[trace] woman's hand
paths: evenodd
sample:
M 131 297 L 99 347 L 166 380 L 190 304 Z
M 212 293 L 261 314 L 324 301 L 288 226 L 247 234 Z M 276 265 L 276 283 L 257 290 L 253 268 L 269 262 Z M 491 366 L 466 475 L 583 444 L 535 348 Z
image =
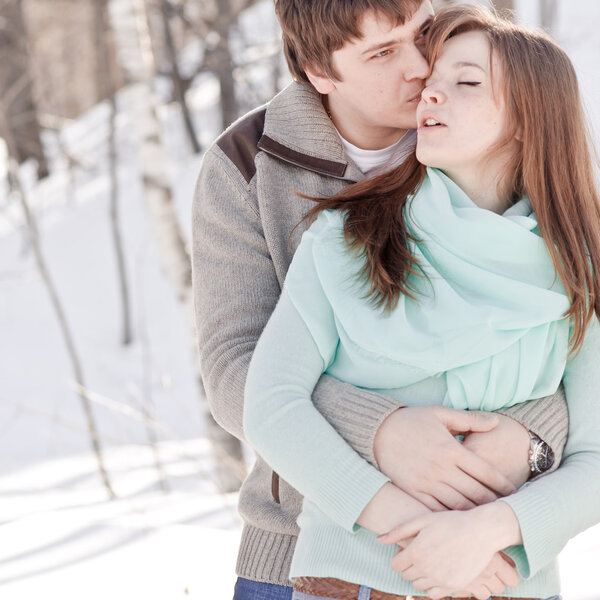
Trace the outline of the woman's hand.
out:
M 433 600 L 437 600 L 452 595 L 459 597 L 474 597 L 480 600 L 488 600 L 489 596 L 502 594 L 506 587 L 514 587 L 519 583 L 520 579 L 513 561 L 507 556 L 502 553 L 496 553 L 492 560 L 480 575 L 472 582 L 462 590 L 454 590 L 449 588 L 435 587 L 426 590 L 428 595 Z
M 419 590 L 465 590 L 489 568 L 497 552 L 510 545 L 522 543 L 518 522 L 511 508 L 505 503 L 499 501 L 467 511 L 449 511 L 422 516 L 402 524 L 377 539 L 383 543 L 405 545 L 408 538 L 415 537 L 406 547 L 398 552 L 392 561 L 392 568 L 399 572 Z

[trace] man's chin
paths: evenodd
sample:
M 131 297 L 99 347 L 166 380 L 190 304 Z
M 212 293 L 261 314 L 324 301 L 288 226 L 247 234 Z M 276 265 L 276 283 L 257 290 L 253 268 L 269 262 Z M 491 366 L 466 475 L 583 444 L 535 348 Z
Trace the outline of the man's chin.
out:
M 402 119 L 399 119 L 399 122 L 395 125 L 398 129 L 407 130 L 413 130 L 418 128 L 418 125 L 416 115 L 416 111 L 415 113 Z

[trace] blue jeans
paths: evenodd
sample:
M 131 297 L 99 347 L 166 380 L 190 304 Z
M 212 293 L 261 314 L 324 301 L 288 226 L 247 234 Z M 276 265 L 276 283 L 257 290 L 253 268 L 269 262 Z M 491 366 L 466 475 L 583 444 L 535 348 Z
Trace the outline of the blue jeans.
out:
M 261 582 L 258 582 L 242 578 L 238 578 L 235 585 L 233 600 L 292 600 L 292 587 L 284 586 Z
M 293 600 L 332 600 L 294 591 L 293 594 Z M 361 585 L 359 589 L 357 600 L 370 600 L 371 588 Z M 560 596 L 554 596 L 552 597 L 545 600 L 562 600 Z M 424 599 L 429 600 L 428 598 L 421 596 L 414 596 L 415 600 L 420 600 L 420 597 Z M 491 596 L 488 600 L 494 600 Z

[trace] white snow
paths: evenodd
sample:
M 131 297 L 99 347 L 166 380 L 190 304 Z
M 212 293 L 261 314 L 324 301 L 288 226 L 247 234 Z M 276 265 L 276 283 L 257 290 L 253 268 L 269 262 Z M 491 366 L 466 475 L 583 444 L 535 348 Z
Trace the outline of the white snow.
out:
M 63 339 L 28 245 L 18 204 L 0 191 L 0 498 L 0 597 L 12 600 L 59 599 L 64 600 L 198 598 L 231 599 L 241 522 L 235 511 L 236 495 L 221 496 L 213 480 L 212 456 L 205 435 L 189 338 L 181 308 L 162 272 L 146 213 L 127 113 L 127 93 L 121 93 L 118 119 L 120 204 L 134 327 L 134 343 L 128 347 L 120 346 L 120 311 L 115 263 L 108 216 L 108 179 L 106 173 L 106 120 L 109 108 L 102 103 L 64 129 L 61 140 L 82 163 L 70 176 L 53 139 L 47 139 L 56 167 L 53 175 L 39 185 L 32 181 L 30 165 L 22 173 L 34 207 L 44 252 L 66 311 L 81 358 L 117 500 L 107 501 L 97 471 Z M 600 34 L 600 3 L 592 0 L 560 1 L 558 36 L 576 63 L 592 124 L 600 132 L 600 80 L 596 77 Z M 165 126 L 171 180 L 182 226 L 189 237 L 191 197 L 201 158 L 191 156 L 177 112 L 169 105 L 160 112 Z M 565 600 L 600 600 L 600 587 L 594 570 L 600 559 L 600 526 L 573 539 L 561 557 Z M 198 75 L 189 96 L 204 147 L 217 135 L 218 87 L 212 75 Z M 255 55 L 269 56 L 275 31 L 270 0 L 265 0 L 243 18 L 244 37 L 261 44 Z M 159 458 L 169 492 L 162 492 L 147 427 L 140 416 L 145 407 L 156 416 Z M 531 0 L 519 0 L 518 8 L 532 20 Z M 0 144 L 0 173 L 5 158 Z M 259 64 L 252 73 L 265 71 Z

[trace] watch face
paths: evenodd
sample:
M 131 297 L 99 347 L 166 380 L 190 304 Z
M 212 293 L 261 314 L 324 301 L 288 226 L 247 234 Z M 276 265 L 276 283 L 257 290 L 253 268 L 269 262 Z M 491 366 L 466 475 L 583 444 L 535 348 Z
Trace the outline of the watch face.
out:
M 532 441 L 532 449 L 531 464 L 536 473 L 542 473 L 551 468 L 554 462 L 554 454 L 549 445 L 539 439 Z

